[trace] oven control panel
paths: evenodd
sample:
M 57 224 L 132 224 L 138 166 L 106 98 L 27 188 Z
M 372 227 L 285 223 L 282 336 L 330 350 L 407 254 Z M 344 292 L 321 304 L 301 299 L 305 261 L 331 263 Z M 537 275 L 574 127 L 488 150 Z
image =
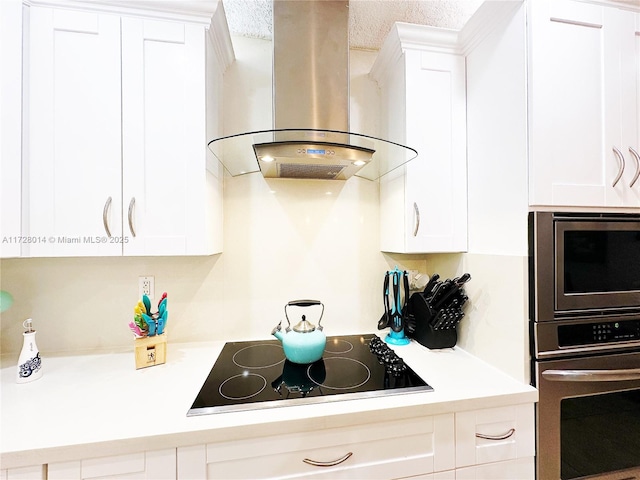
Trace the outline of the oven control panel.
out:
M 558 326 L 558 342 L 560 347 L 569 347 L 585 345 L 614 343 L 640 340 L 640 320 L 627 320 L 623 321 L 598 322 Z

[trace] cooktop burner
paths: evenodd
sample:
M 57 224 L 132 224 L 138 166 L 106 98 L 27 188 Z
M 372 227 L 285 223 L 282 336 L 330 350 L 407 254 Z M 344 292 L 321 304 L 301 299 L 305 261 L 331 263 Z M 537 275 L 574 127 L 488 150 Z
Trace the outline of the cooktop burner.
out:
M 431 387 L 406 365 L 400 357 L 375 335 L 328 336 L 323 358 L 311 364 L 296 364 L 288 361 L 278 340 L 247 341 L 226 343 L 186 416 L 202 415 L 232 411 L 248 410 L 288 405 L 315 403 L 421 391 L 433 391 Z

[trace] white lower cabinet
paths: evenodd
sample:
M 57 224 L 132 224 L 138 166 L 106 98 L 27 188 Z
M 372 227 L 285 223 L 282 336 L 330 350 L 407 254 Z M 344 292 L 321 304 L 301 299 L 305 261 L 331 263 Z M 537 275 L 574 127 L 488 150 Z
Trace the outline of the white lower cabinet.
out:
M 533 403 L 413 418 L 394 422 L 374 422 L 369 424 L 309 432 L 191 446 L 177 449 L 177 477 L 182 480 L 191 479 L 298 478 L 309 477 L 321 479 L 361 479 L 464 480 L 531 480 L 535 478 L 534 466 L 535 444 Z
M 376 422 L 369 424 L 302 433 L 280 435 L 272 437 L 216 443 L 178 449 L 178 479 L 302 478 L 307 477 L 333 479 L 387 479 L 430 474 L 436 471 L 453 469 L 454 463 L 454 414 L 445 414 L 390 422 Z
M 456 468 L 472 466 L 479 472 L 488 472 L 477 478 L 493 479 L 511 478 L 515 479 L 524 477 L 504 477 L 499 463 L 526 458 L 532 458 L 535 454 L 534 417 L 534 407 L 530 403 L 512 406 L 460 412 L 456 413 Z M 496 464 L 492 467 L 476 469 L 477 465 L 487 465 Z M 517 461 L 513 467 L 517 469 L 524 468 Z M 496 476 L 490 475 L 492 471 L 498 472 Z M 476 478 L 465 476 L 459 477 L 455 478 Z
M 4 469 L 0 470 L 0 480 L 46 480 L 46 465 L 37 465 L 35 466 L 22 467 L 20 468 Z
M 476 465 L 455 470 L 455 480 L 533 480 L 535 477 L 535 457 L 531 456 L 507 461 L 480 465 Z
M 176 449 L 161 450 L 82 460 L 49 464 L 47 470 L 47 480 L 74 480 L 97 479 L 158 480 L 168 480 L 176 478 Z
M 388 422 L 373 417 L 369 423 L 295 433 L 275 433 L 271 436 L 222 441 L 205 444 L 97 458 L 93 458 L 0 471 L 0 480 L 75 480 L 96 479 L 158 480 L 265 479 L 280 478 L 417 480 L 535 480 L 535 466 L 534 403 L 427 416 L 417 416 Z
M 535 457 L 530 457 L 520 458 L 503 462 L 498 462 L 480 465 L 475 465 L 454 470 L 414 476 L 396 478 L 393 480 L 533 480 L 535 477 Z

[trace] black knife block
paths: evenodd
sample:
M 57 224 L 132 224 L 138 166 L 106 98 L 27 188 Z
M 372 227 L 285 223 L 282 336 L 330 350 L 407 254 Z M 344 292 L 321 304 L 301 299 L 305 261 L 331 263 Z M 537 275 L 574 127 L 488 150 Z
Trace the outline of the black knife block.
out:
M 429 305 L 422 293 L 416 292 L 410 298 L 408 308 L 410 314 L 414 316 L 416 327 L 411 336 L 413 338 L 421 344 L 430 349 L 437 349 L 450 348 L 456 345 L 457 341 L 457 331 L 456 326 L 448 329 L 435 330 L 431 324 L 437 313 Z

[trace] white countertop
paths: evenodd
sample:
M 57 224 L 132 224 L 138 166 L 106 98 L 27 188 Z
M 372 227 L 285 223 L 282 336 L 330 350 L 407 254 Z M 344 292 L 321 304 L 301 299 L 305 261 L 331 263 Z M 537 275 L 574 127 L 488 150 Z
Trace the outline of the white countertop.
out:
M 433 387 L 434 391 L 370 398 L 190 417 L 185 416 L 225 342 L 174 344 L 168 341 L 167 364 L 136 370 L 132 345 L 131 351 L 64 356 L 43 356 L 43 377 L 31 383 L 15 384 L 16 359 L 4 358 L 1 371 L 1 419 L 0 430 L 1 450 L 0 465 L 2 469 L 87 458 L 262 436 L 273 434 L 276 422 L 278 434 L 372 422 L 379 418 L 387 420 L 538 401 L 538 391 L 532 387 L 521 383 L 458 348 L 431 351 L 416 342 L 404 347 L 394 347 L 408 364 Z

